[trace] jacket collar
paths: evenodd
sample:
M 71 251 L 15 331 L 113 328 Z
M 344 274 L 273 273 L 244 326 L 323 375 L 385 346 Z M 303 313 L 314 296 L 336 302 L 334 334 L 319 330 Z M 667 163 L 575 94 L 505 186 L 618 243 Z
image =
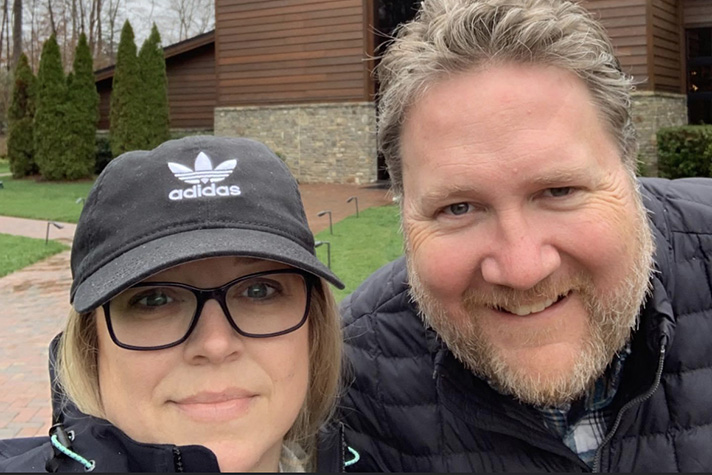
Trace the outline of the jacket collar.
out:
M 149 444 L 137 442 L 106 420 L 88 416 L 84 416 L 71 421 L 66 430 L 73 434 L 71 450 L 85 459 L 94 462 L 97 471 L 106 472 L 218 472 L 219 466 L 215 454 L 205 447 L 197 445 L 179 446 L 167 444 Z M 69 457 L 59 457 L 59 471 L 76 471 L 82 467 Z

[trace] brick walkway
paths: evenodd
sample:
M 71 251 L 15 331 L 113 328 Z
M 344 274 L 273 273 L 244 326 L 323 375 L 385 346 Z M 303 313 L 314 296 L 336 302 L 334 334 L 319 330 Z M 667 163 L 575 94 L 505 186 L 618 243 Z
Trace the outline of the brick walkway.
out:
M 3 330 L 0 334 L 0 438 L 41 435 L 46 435 L 50 425 L 51 411 L 47 362 L 47 346 L 54 335 L 61 331 L 69 309 L 68 292 L 71 282 L 69 266 L 69 251 L 66 251 L 0 279 L 0 325 Z M 355 213 L 355 203 L 345 203 L 350 196 L 358 196 L 360 210 L 391 203 L 389 196 L 383 188 L 352 185 L 306 184 L 300 186 L 310 227 L 315 234 L 328 227 L 328 216 L 316 217 L 319 211 L 329 209 L 335 222 Z M 46 221 L 25 220 L 0 216 L 0 233 L 22 235 L 45 239 Z M 68 224 L 62 229 L 50 228 L 50 238 L 70 243 L 75 225 Z

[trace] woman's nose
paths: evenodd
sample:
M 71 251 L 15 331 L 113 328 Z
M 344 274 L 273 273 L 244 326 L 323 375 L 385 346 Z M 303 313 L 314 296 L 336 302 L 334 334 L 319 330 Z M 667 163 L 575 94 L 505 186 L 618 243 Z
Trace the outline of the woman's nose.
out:
M 192 360 L 203 360 L 217 363 L 238 356 L 243 347 L 243 339 L 230 324 L 227 316 L 220 305 L 216 300 L 212 299 L 206 302 L 201 310 L 196 326 L 186 342 L 186 356 Z

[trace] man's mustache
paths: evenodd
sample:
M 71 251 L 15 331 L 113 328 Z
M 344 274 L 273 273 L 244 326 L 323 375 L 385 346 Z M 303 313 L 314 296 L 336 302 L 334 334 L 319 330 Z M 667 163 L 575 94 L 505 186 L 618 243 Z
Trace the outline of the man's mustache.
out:
M 465 309 L 472 309 L 480 307 L 487 307 L 497 310 L 513 307 L 535 305 L 547 300 L 557 301 L 573 292 L 590 292 L 594 288 L 592 279 L 583 273 L 579 273 L 569 277 L 565 276 L 550 276 L 540 282 L 530 289 L 520 290 L 498 285 L 493 286 L 487 289 L 468 289 L 465 293 L 463 302 Z

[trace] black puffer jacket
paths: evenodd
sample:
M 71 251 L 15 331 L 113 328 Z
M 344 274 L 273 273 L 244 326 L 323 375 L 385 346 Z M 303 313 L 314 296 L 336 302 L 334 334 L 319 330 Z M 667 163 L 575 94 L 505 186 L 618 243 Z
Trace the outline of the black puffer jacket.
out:
M 218 462 L 213 452 L 201 445 L 178 446 L 140 443 L 133 440 L 107 421 L 87 416 L 76 418 L 67 428 L 69 440 L 65 439 L 65 446 L 69 446 L 73 455 L 65 455 L 55 450 L 47 437 L 20 438 L 0 441 L 0 472 L 85 472 L 90 471 L 119 473 L 132 472 L 181 472 L 196 473 L 219 472 Z M 344 471 L 342 442 L 343 437 L 339 431 L 341 425 L 334 425 L 334 432 L 320 434 L 318 459 L 318 472 L 331 473 Z
M 342 304 L 347 352 L 353 370 L 353 384 L 342 402 L 342 419 L 346 425 L 346 442 L 361 454 L 360 461 L 350 468 L 359 471 L 591 471 L 562 441 L 544 428 L 538 411 L 496 392 L 461 365 L 432 331 L 424 328 L 408 298 L 404 259 L 400 259 L 379 270 Z M 594 471 L 637 472 L 712 471 L 712 224 L 712 179 L 667 180 L 646 178 L 643 182 L 646 205 L 651 213 L 657 247 L 656 264 L 659 271 L 653 277 L 654 293 L 642 309 L 640 325 L 632 341 L 632 353 L 625 362 L 623 381 L 613 403 L 614 422 L 595 460 Z

